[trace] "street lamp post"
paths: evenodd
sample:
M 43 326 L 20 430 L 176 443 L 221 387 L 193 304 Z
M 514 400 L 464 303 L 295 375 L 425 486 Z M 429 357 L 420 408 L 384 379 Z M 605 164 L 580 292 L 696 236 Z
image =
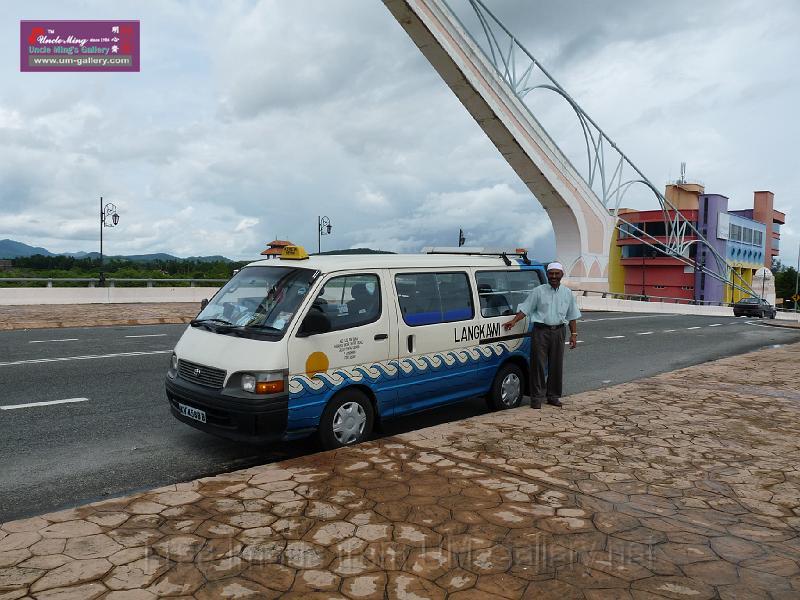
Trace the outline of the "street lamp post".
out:
M 103 207 L 103 198 L 100 196 L 100 206 L 101 210 L 100 215 L 100 263 L 99 284 L 101 288 L 105 285 L 105 279 L 103 269 L 103 231 L 104 227 L 113 227 L 117 225 L 120 217 L 117 212 L 116 206 L 112 203 L 108 203 Z
M 326 216 L 318 216 L 318 254 L 321 253 L 321 236 L 330 234 L 332 229 L 332 225 L 330 219 Z
M 798 283 L 800 283 L 800 245 L 798 248 L 798 257 L 796 273 L 795 297 L 795 312 L 798 312 L 798 294 L 799 288 Z

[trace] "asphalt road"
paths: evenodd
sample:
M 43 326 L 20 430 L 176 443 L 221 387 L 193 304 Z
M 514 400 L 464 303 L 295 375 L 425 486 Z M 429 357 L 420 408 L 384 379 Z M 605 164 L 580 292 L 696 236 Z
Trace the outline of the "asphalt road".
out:
M 266 447 L 253 447 L 215 438 L 176 421 L 169 413 L 162 383 L 172 349 L 186 326 L 182 325 L 39 330 L 0 332 L 0 523 L 88 502 L 317 451 L 313 439 Z M 566 393 L 577 393 L 768 346 L 800 341 L 800 331 L 762 326 L 755 320 L 713 317 L 587 313 L 579 326 L 581 344 L 567 355 Z M 384 436 L 480 414 L 486 410 L 482 399 L 475 400 L 394 421 L 384 427 Z M 69 402 L 48 404 L 61 399 Z

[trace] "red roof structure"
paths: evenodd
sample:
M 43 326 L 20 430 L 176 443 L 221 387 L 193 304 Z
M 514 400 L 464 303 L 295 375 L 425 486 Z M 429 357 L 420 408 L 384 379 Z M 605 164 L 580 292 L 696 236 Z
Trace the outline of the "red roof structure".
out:
M 282 252 L 284 247 L 294 245 L 293 242 L 284 240 L 274 240 L 267 244 L 268 248 L 261 252 L 261 255 L 272 257 L 273 256 L 278 257 Z

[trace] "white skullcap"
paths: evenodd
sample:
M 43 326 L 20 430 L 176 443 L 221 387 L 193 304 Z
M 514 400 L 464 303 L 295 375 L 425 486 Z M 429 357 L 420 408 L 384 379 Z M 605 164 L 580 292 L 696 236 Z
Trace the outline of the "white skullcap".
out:
M 560 270 L 563 274 L 564 270 L 564 269 L 561 263 L 557 262 L 552 262 L 547 265 L 547 271 L 556 270 Z

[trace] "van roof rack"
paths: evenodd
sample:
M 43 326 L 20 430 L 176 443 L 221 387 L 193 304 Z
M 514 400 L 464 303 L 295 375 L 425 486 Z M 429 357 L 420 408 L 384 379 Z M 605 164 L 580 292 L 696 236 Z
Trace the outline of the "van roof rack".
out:
M 510 266 L 512 261 L 507 257 L 520 257 L 526 265 L 530 265 L 531 261 L 527 254 L 527 250 L 508 250 L 479 247 L 463 247 L 426 247 L 422 249 L 422 253 L 427 254 L 445 254 L 458 255 L 481 256 L 496 256 L 502 258 L 506 266 Z

